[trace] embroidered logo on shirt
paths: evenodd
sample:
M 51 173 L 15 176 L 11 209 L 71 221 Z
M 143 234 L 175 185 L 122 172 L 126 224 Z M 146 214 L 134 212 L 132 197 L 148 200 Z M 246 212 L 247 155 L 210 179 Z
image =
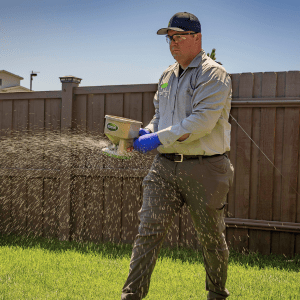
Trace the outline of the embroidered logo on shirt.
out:
M 165 83 L 161 85 L 161 88 L 166 88 L 168 85 L 168 83 Z

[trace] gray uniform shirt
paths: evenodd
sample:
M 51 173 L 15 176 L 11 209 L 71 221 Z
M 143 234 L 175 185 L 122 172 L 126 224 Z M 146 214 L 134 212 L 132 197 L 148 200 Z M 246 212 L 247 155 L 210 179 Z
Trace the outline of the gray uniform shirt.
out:
M 179 78 L 179 65 L 177 62 L 165 70 L 160 79 L 158 85 L 158 89 L 154 97 L 155 114 L 153 118 L 145 128 L 153 132 L 157 132 L 158 137 L 162 144 L 156 149 L 161 153 L 178 153 L 188 155 L 209 155 L 220 154 L 230 151 L 230 138 L 231 126 L 228 120 L 231 107 L 231 99 L 232 93 L 230 76 L 222 66 L 207 56 L 203 49 L 193 60 Z M 177 141 L 180 137 L 188 132 L 191 135 L 184 141 Z

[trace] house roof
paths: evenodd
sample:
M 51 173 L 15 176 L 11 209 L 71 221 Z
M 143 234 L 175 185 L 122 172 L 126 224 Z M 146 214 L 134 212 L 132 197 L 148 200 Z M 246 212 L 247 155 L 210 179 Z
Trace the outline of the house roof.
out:
M 12 76 L 16 77 L 21 80 L 25 79 L 24 78 L 12 73 L 5 70 L 0 70 L 0 73 L 5 73 Z
M 23 92 L 34 92 L 29 90 L 31 89 L 26 88 L 22 86 L 12 86 L 14 87 L 9 87 L 1 89 L 0 88 L 0 93 L 8 93 Z

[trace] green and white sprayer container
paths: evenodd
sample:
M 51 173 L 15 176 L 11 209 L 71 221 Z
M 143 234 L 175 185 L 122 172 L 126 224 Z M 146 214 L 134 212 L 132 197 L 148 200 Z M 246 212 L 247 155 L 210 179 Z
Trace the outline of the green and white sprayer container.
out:
M 102 149 L 102 152 L 107 155 L 113 157 L 120 159 L 129 159 L 132 157 L 132 153 L 127 151 L 127 147 L 132 147 L 134 139 L 139 137 L 139 131 L 143 123 L 138 121 L 117 116 L 105 115 L 105 125 L 104 134 L 108 137 L 112 144 L 107 147 Z

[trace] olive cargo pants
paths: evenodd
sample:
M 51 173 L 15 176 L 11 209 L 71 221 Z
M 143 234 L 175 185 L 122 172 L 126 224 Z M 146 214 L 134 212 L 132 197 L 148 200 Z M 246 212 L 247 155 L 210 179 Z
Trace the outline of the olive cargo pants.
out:
M 139 230 L 135 240 L 131 258 L 129 274 L 122 290 L 121 300 L 136 300 L 146 297 L 150 284 L 150 279 L 164 239 L 175 215 L 185 203 L 189 209 L 202 249 L 206 274 L 206 290 L 209 291 L 207 299 L 224 298 L 228 297 L 229 293 L 225 286 L 227 278 L 227 272 L 229 252 L 225 238 L 224 208 L 228 191 L 233 182 L 234 170 L 227 155 L 209 157 L 205 156 L 180 162 L 174 162 L 157 153 L 147 176 L 143 180 L 144 191 L 142 208 L 137 212 L 140 220 Z

